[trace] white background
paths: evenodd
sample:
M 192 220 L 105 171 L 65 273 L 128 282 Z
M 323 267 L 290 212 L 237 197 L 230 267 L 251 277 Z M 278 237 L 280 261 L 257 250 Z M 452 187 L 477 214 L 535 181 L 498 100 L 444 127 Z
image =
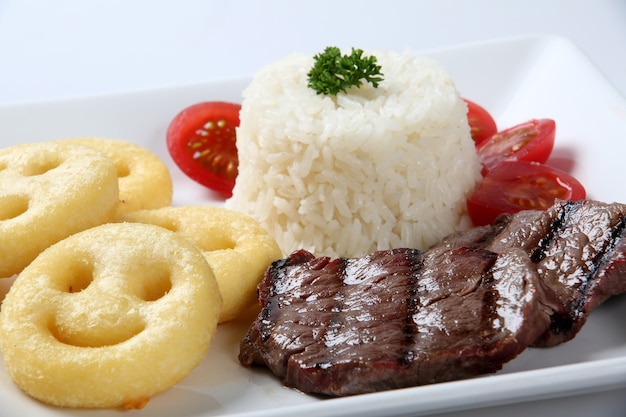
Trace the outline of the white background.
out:
M 328 45 L 347 47 L 425 50 L 439 47 L 533 34 L 551 34 L 564 36 L 575 42 L 619 91 L 626 96 L 626 0 L 531 0 L 497 1 L 483 0 L 351 1 L 329 0 L 304 1 L 288 0 L 243 1 L 157 0 L 95 0 L 89 1 L 67 0 L 48 1 L 24 0 L 0 0 L 0 104 L 85 96 L 250 76 L 263 65 L 294 51 L 318 52 Z M 617 416 L 626 414 L 626 390 L 586 395 L 455 414 L 453 416 L 526 416 L 530 415 L 573 416 Z
M 530 34 L 556 34 L 570 38 L 578 45 L 622 93 L 626 96 L 626 0 L 414 0 L 357 0 L 353 1 L 327 0 L 304 1 L 286 0 L 243 1 L 159 0 L 55 0 L 2 0 L 0 4 L 0 103 L 87 95 L 156 87 L 250 75 L 263 65 L 293 51 L 318 52 L 328 45 L 421 50 L 450 45 Z

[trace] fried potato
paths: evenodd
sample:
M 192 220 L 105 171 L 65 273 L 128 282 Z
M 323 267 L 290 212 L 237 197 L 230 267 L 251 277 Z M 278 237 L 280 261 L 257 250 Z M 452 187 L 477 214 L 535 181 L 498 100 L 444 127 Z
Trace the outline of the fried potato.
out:
M 168 169 L 158 156 L 144 147 L 128 141 L 115 139 L 86 137 L 80 138 L 60 139 L 59 142 L 83 145 L 98 150 L 110 159 L 116 167 L 119 184 L 119 202 L 115 212 L 116 217 L 128 212 L 144 209 L 153 209 L 167 206 L 172 203 L 173 191 L 172 180 Z
M 32 397 L 56 406 L 97 408 L 106 407 L 140 408 L 154 395 L 172 386 L 186 376 L 204 357 L 216 330 L 221 306 L 221 299 L 214 275 L 206 260 L 198 249 L 181 236 L 157 226 L 134 223 L 111 223 L 80 232 L 53 245 L 40 254 L 17 278 L 6 296 L 0 311 L 0 348 L 6 368 L 17 386 Z
M 256 288 L 269 264 L 280 258 L 281 253 L 277 243 L 257 221 L 241 213 L 215 206 L 183 206 L 181 207 L 168 207 L 152 210 L 144 210 L 133 212 L 121 217 L 124 221 L 154 224 L 176 232 L 200 248 L 213 269 L 224 303 L 220 318 L 220 323 L 237 317 L 256 301 Z
M 17 145 L 0 150 L 0 277 L 9 277 L 19 272 L 26 266 L 43 250 L 52 244 L 74 233 L 112 220 L 118 200 L 118 184 L 115 166 L 110 160 L 98 151 L 78 145 L 47 142 Z

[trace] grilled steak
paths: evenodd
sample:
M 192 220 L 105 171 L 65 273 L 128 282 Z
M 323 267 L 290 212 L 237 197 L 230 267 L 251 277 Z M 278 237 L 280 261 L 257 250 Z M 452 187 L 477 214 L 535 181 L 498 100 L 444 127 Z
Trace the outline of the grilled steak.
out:
M 553 310 L 550 327 L 533 345 L 538 346 L 553 346 L 572 339 L 584 324 L 590 312 L 610 296 L 626 292 L 626 204 L 608 204 L 590 201 L 560 202 L 545 211 L 524 212 L 513 216 L 503 217 L 494 226 L 494 234 L 486 248 L 498 252 L 505 251 L 512 246 L 523 248 L 533 262 L 547 290 L 552 293 Z
M 424 252 L 411 249 L 392 249 L 353 259 L 318 257 L 300 250 L 270 265 L 259 287 L 260 313 L 241 343 L 239 358 L 243 365 L 265 365 L 287 385 L 305 392 L 334 396 L 357 394 L 466 378 L 496 371 L 530 345 L 549 346 L 571 339 L 584 323 L 590 311 L 611 295 L 626 292 L 626 242 L 624 228 L 626 206 L 587 201 L 574 203 L 560 202 L 546 211 L 530 211 L 500 217 L 494 224 L 451 236 Z

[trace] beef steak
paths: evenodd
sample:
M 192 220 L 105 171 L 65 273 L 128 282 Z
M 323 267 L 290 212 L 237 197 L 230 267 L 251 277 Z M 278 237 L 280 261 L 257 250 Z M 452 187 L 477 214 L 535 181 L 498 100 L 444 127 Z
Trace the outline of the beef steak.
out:
M 263 310 L 244 339 L 239 358 L 244 365 L 263 364 L 283 380 L 284 384 L 305 392 L 336 396 L 363 393 L 465 378 L 495 371 L 523 350 L 546 329 L 549 323 L 549 310 L 538 304 L 542 299 L 537 275 L 526 264 L 528 260 L 521 251 L 512 251 L 501 257 L 492 252 L 480 249 L 455 248 L 457 249 L 423 254 L 415 250 L 403 249 L 376 252 L 360 259 L 342 259 L 316 258 L 308 252 L 300 251 L 270 266 L 260 287 Z
M 626 247 L 625 230 L 626 204 L 609 204 L 587 200 L 574 202 L 558 202 L 546 211 L 531 211 L 503 217 L 494 225 L 491 240 L 484 247 L 497 252 L 504 251 L 510 246 L 522 248 L 532 260 L 546 288 L 552 295 L 553 311 L 549 328 L 534 342 L 533 346 L 554 346 L 572 339 L 582 327 L 591 311 L 611 296 L 626 292 Z
M 612 295 L 626 292 L 626 242 L 624 229 L 626 205 L 585 202 L 558 202 L 547 211 L 528 211 L 501 217 L 493 224 L 450 236 L 424 252 L 405 248 L 375 252 L 360 258 L 319 258 L 306 251 L 296 251 L 285 259 L 274 262 L 267 270 L 259 287 L 260 313 L 241 342 L 239 360 L 244 366 L 265 365 L 286 384 L 304 392 L 332 396 L 350 395 L 467 378 L 497 371 L 529 346 L 551 346 L 571 339 L 584 323 L 591 310 Z

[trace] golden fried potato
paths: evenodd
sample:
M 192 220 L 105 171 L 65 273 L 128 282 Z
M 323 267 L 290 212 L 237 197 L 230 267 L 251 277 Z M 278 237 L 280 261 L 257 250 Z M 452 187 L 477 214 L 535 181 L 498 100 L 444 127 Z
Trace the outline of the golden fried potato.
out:
M 114 139 L 85 137 L 87 138 L 80 138 L 60 139 L 59 141 L 91 147 L 99 151 L 112 160 L 116 168 L 119 182 L 119 202 L 116 213 L 116 217 L 127 212 L 143 209 L 153 209 L 167 206 L 171 204 L 173 195 L 173 186 L 171 176 L 166 166 L 157 155 L 145 148 L 129 141 Z
M 111 220 L 118 201 L 118 184 L 115 166 L 111 161 L 99 152 L 79 145 L 45 142 L 17 145 L 0 150 L 0 277 L 9 277 L 19 272 L 43 250 L 52 244 L 74 233 Z
M 56 406 L 97 408 L 106 407 L 140 408 L 154 395 L 174 385 L 186 376 L 204 357 L 216 330 L 221 306 L 221 298 L 212 270 L 198 248 L 177 234 L 156 226 L 134 223 L 111 223 L 80 232 L 53 245 L 40 254 L 17 278 L 6 296 L 0 312 L 0 350 L 9 374 L 19 388 L 34 398 Z
M 255 220 L 238 212 L 214 206 L 184 206 L 182 207 L 168 207 L 152 210 L 143 210 L 126 214 L 120 218 L 125 221 L 154 224 L 176 232 L 200 248 L 214 271 L 223 300 L 223 307 L 220 317 L 220 323 L 237 317 L 256 301 L 256 288 L 269 264 L 282 256 L 275 239 Z

